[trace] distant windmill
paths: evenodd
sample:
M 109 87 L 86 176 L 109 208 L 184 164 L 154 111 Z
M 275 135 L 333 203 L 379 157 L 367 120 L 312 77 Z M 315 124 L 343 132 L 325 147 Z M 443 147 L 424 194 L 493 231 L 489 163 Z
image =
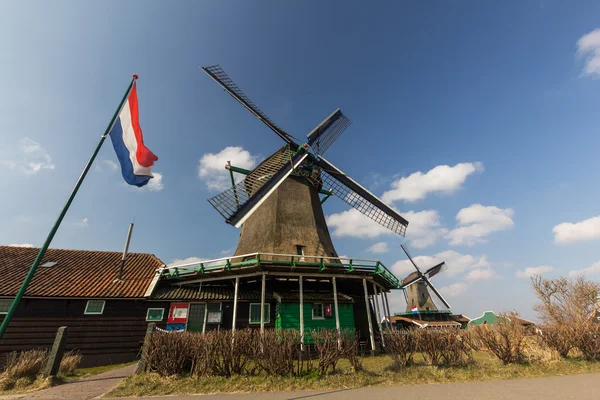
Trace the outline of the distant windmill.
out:
M 334 195 L 376 222 L 397 234 L 404 235 L 408 222 L 394 210 L 323 157 L 324 153 L 350 124 L 350 120 L 338 109 L 307 134 L 306 141 L 301 142 L 279 127 L 248 98 L 219 66 L 200 67 L 233 97 L 279 136 L 286 144 L 250 172 L 227 164 L 228 170 L 245 174 L 245 179 L 238 183 L 233 182 L 231 188 L 209 199 L 210 204 L 225 218 L 226 222 L 237 227 L 243 226 L 236 254 L 242 254 L 259 251 L 289 254 L 303 253 L 307 245 L 308 254 L 336 257 L 325 222 L 321 204 L 330 195 Z M 318 193 L 325 194 L 325 199 L 319 200 Z
M 450 305 L 433 285 L 430 280 L 434 276 L 447 269 L 445 262 L 442 262 L 430 268 L 424 272 L 420 270 L 407 250 L 404 245 L 400 245 L 413 265 L 416 271 L 409 274 L 406 278 L 402 280 L 401 288 L 404 289 L 407 305 L 406 312 L 414 311 L 414 306 L 419 311 L 437 311 L 438 309 L 432 300 L 428 289 L 430 289 L 441 301 L 446 308 L 450 310 Z

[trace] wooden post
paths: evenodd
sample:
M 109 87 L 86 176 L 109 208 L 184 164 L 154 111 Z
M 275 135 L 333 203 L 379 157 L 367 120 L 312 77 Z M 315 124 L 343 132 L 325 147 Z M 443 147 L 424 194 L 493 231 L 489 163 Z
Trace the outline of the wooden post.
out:
M 367 285 L 366 280 L 367 279 L 363 278 L 363 283 L 365 303 L 368 322 L 368 326 L 369 330 L 371 346 L 371 355 L 375 355 L 375 342 L 373 329 L 371 316 Z
M 147 357 L 150 345 L 151 338 L 156 327 L 156 323 L 153 322 L 148 324 L 141 352 L 141 357 L 135 369 L 134 374 L 140 374 L 146 371 L 147 367 L 148 367 L 147 362 Z
M 374 293 L 373 298 L 375 305 L 376 316 L 378 321 L 378 327 L 380 332 L 381 340 L 381 345 L 385 347 L 385 343 L 384 339 L 383 328 L 381 321 L 381 315 L 379 301 L 379 297 L 376 284 L 373 281 L 373 287 Z
M 239 277 L 236 277 L 235 281 L 234 298 L 233 309 L 232 332 L 235 333 L 236 325 L 237 311 L 238 295 L 239 281 Z
M 266 276 L 265 274 L 262 274 L 262 278 L 261 299 L 261 311 L 260 316 L 261 314 L 260 330 L 262 336 L 264 332 L 264 314 L 265 296 Z
M 387 292 L 383 292 L 384 298 L 388 316 L 387 321 L 389 329 L 392 329 L 392 324 L 391 319 L 392 315 L 390 311 L 388 299 L 387 294 Z
M 299 275 L 299 302 L 300 322 L 301 344 L 301 350 L 304 350 L 304 319 L 303 298 L 303 277 Z
M 341 345 L 341 336 L 340 338 L 341 333 L 339 316 L 338 305 L 338 296 L 336 282 L 336 277 L 333 277 L 332 280 L 333 287 L 334 303 L 334 309 L 336 322 L 336 326 L 338 337 L 338 347 L 342 346 Z
M 207 321 L 208 309 L 208 303 L 204 303 L 204 308 L 205 306 L 204 312 L 203 325 L 202 329 L 202 333 L 204 334 L 206 330 Z
M 61 326 L 58 330 L 46 365 L 43 372 L 43 377 L 55 376 L 58 374 L 61 361 L 63 357 L 67 338 L 67 326 Z

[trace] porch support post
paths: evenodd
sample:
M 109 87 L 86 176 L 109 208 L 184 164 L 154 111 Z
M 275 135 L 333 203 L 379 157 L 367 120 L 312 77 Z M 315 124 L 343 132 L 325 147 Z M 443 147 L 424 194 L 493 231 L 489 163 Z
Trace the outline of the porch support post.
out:
M 232 332 L 235 333 L 236 327 L 237 311 L 238 295 L 239 281 L 239 277 L 236 277 L 235 280 L 234 298 L 233 309 Z
M 333 277 L 332 280 L 333 287 L 334 303 L 334 308 L 336 324 L 336 328 L 338 337 L 338 347 L 342 346 L 341 345 L 341 333 L 339 316 L 338 301 L 338 297 L 336 281 L 336 277 Z
M 378 326 L 380 333 L 382 346 L 385 346 L 384 338 L 381 320 L 381 314 L 380 310 L 379 297 L 376 284 L 373 281 L 373 289 L 374 291 L 373 298 L 375 305 L 375 309 L 378 322 Z
M 389 329 L 392 329 L 391 317 L 392 317 L 390 310 L 389 305 L 387 294 L 388 293 L 384 291 L 383 294 L 387 311 L 387 317 L 389 318 L 386 318 L 388 325 Z
M 369 330 L 371 346 L 371 355 L 375 355 L 375 341 L 372 322 L 371 315 L 370 311 L 371 311 L 370 307 L 368 294 L 367 283 L 365 278 L 363 278 L 363 283 L 365 303 L 368 322 L 368 326 Z
M 303 299 L 303 277 L 299 275 L 299 308 L 300 322 L 301 344 L 301 348 L 303 351 L 304 343 L 304 320 Z
M 264 332 L 264 321 L 265 317 L 264 313 L 265 297 L 266 277 L 265 273 L 262 276 L 261 301 L 261 311 L 260 316 L 261 314 L 260 330 L 262 336 Z
M 204 313 L 203 325 L 202 329 L 202 333 L 205 333 L 206 329 L 207 320 L 208 308 L 208 303 L 205 303 L 203 304 L 205 308 Z

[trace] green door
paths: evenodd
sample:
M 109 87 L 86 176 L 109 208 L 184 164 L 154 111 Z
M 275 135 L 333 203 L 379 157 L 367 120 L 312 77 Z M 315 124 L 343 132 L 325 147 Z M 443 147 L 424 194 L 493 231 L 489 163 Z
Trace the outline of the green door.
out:
M 189 308 L 187 327 L 187 331 L 194 332 L 202 332 L 204 323 L 204 317 L 206 309 L 206 304 L 192 303 Z

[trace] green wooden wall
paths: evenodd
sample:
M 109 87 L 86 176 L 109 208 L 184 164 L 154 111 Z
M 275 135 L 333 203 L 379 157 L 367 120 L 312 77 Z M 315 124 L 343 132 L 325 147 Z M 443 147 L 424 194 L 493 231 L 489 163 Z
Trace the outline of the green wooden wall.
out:
M 300 329 L 300 312 L 299 303 L 278 303 L 275 325 L 276 329 Z M 332 329 L 336 329 L 335 309 L 332 303 L 332 316 L 324 319 L 312 319 L 312 303 L 304 302 L 304 329 L 307 337 L 310 337 L 310 331 L 321 328 Z M 354 315 L 353 308 L 353 304 L 344 303 L 338 305 L 339 311 L 340 327 L 342 330 L 347 329 L 355 329 Z

